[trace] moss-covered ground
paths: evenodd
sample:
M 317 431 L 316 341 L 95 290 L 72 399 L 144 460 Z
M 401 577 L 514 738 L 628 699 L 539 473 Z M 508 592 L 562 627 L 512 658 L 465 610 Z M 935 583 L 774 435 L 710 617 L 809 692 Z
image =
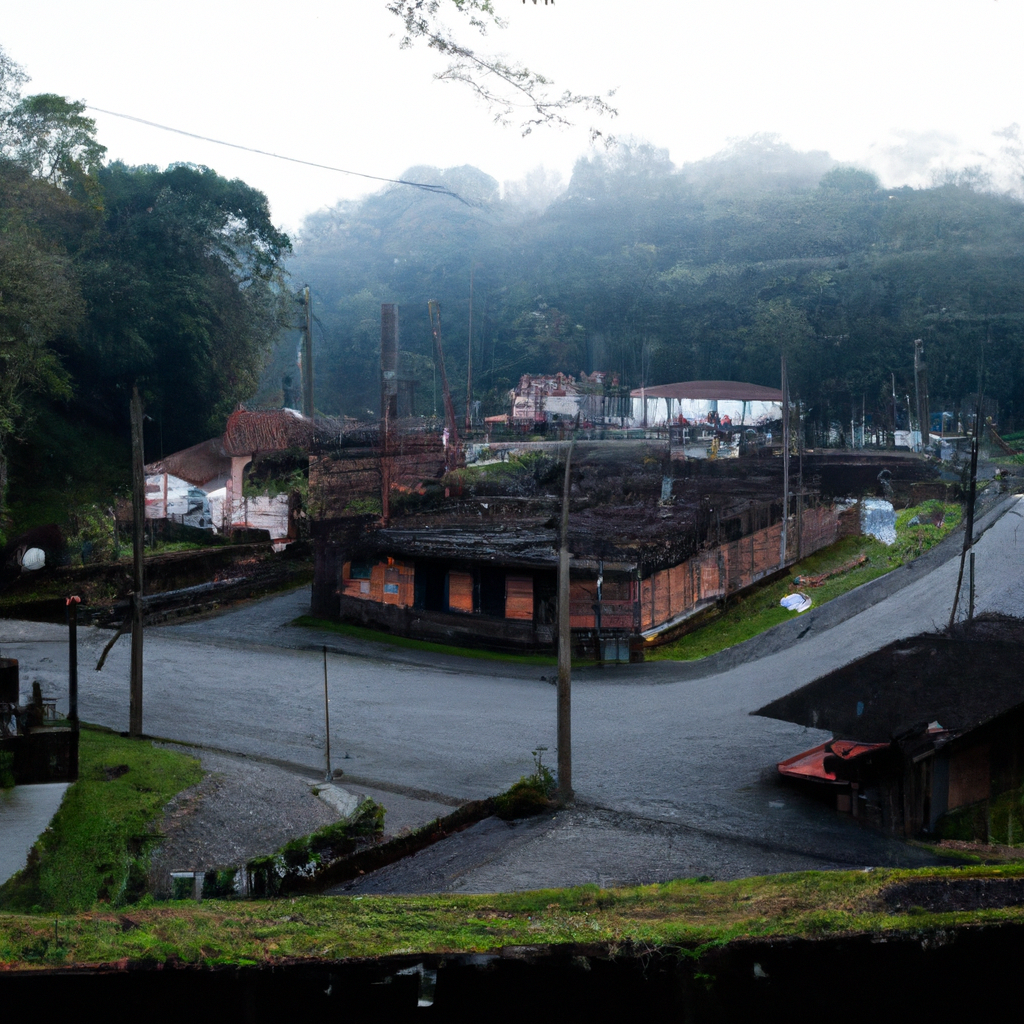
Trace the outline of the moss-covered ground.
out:
M 0 913 L 0 963 L 8 968 L 176 959 L 200 965 L 269 963 L 294 958 L 376 957 L 401 953 L 485 952 L 505 946 L 572 943 L 603 944 L 611 951 L 633 947 L 721 945 L 740 938 L 822 937 L 863 932 L 879 935 L 1024 918 L 1024 906 L 956 913 L 931 913 L 917 906 L 894 914 L 881 897 L 886 887 L 913 879 L 1021 878 L 1024 865 L 993 867 L 805 873 L 752 878 L 728 882 L 682 880 L 649 886 L 604 890 L 595 886 L 488 896 L 309 897 L 281 900 L 142 903 L 118 910 L 103 902 L 77 915 Z

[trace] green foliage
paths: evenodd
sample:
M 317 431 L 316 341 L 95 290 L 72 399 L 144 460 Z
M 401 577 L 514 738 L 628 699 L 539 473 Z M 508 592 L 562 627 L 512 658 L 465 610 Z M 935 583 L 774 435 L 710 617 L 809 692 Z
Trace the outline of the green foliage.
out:
M 354 498 L 349 501 L 345 508 L 345 512 L 357 515 L 380 516 L 383 512 L 380 498 Z
M 13 752 L 4 750 L 0 750 L 0 789 L 11 789 L 15 784 L 15 780 L 13 771 L 14 757 Z
M 941 839 L 992 844 L 1015 847 L 1024 846 L 1024 786 L 1005 792 L 994 798 L 948 812 L 941 817 L 936 827 L 936 836 Z
M 494 800 L 497 816 L 509 820 L 535 815 L 554 808 L 557 783 L 549 768 L 542 763 L 543 748 L 532 751 L 535 768 L 531 774 L 522 777 L 505 792 L 496 796 Z
M 295 879 L 311 877 L 333 860 L 352 852 L 361 844 L 377 839 L 383 833 L 385 809 L 374 801 L 366 798 L 350 817 L 331 824 L 308 836 L 296 838 L 285 844 L 274 854 L 253 859 L 246 865 L 251 881 L 251 890 L 255 896 L 272 896 L 287 892 Z
M 64 914 L 84 910 L 101 901 L 120 906 L 140 897 L 144 891 L 149 851 L 159 837 L 149 830 L 152 822 L 160 816 L 163 807 L 175 794 L 199 781 L 203 775 L 198 761 L 175 752 L 158 748 L 148 741 L 133 741 L 112 733 L 83 728 L 81 735 L 79 781 L 70 786 L 54 819 L 33 848 L 27 867 L 0 886 L 0 907 L 7 910 L 25 910 L 35 907 Z

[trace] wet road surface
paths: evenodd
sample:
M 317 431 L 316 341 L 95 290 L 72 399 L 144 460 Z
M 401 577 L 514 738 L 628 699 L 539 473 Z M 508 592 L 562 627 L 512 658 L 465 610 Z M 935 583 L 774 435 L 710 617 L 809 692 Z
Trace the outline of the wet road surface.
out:
M 949 559 L 899 589 L 884 583 L 876 603 L 830 628 L 778 632 L 773 653 L 711 674 L 700 667 L 664 663 L 575 673 L 573 696 L 574 781 L 580 808 L 524 825 L 487 824 L 461 834 L 458 865 L 444 865 L 452 839 L 391 870 L 395 876 L 420 860 L 420 882 L 410 876 L 394 883 L 398 891 L 453 888 L 480 891 L 703 874 L 724 877 L 801 868 L 923 862 L 922 852 L 869 831 L 778 784 L 775 762 L 825 740 L 829 734 L 750 715 L 752 710 L 892 641 L 946 624 L 959 561 L 948 546 Z M 144 730 L 149 734 L 295 764 L 315 773 L 323 768 L 323 663 L 320 644 L 327 644 L 331 695 L 331 745 L 335 766 L 383 790 L 419 794 L 443 805 L 491 795 L 533 769 L 531 750 L 547 746 L 546 762 L 555 763 L 555 690 L 552 670 L 401 651 L 286 625 L 308 607 L 308 591 L 299 591 L 204 620 L 146 631 Z M 977 610 L 1022 614 L 1024 602 L 1024 503 L 1019 501 L 980 537 L 977 551 Z M 119 639 L 101 673 L 91 670 L 109 633 L 80 629 L 80 704 L 82 719 L 127 729 L 129 640 Z M 38 678 L 46 694 L 66 700 L 66 632 L 60 627 L 5 621 L 0 623 L 2 654 L 20 659 L 23 693 Z

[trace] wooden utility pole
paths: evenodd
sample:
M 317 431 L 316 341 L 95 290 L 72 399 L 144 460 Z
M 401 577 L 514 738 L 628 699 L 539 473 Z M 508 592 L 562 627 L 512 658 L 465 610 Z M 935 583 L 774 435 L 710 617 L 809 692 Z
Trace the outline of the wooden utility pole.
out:
M 781 368 L 783 405 L 783 512 L 780 545 L 780 567 L 784 566 L 786 561 L 787 547 L 789 472 L 789 446 L 790 434 L 789 411 L 789 394 L 785 355 L 783 353 L 781 361 Z
M 563 806 L 572 802 L 574 796 L 572 784 L 571 727 L 571 643 L 570 578 L 568 540 L 569 512 L 571 481 L 571 462 L 575 441 L 575 430 L 567 452 L 563 490 L 558 569 L 558 669 L 557 694 L 557 762 L 558 802 Z
M 323 652 L 324 690 L 325 724 L 325 746 L 326 768 L 325 781 L 330 782 L 333 780 L 333 776 L 331 764 L 330 743 L 329 698 L 328 683 L 327 660 L 327 648 L 324 644 Z
M 304 286 L 305 326 L 303 346 L 303 411 L 306 416 L 313 418 L 315 414 L 313 380 L 313 356 L 311 295 L 309 286 Z
M 145 486 L 143 444 L 143 418 L 141 402 L 137 386 L 133 386 L 131 406 L 133 536 L 133 591 L 131 597 L 132 627 L 130 686 L 129 733 L 132 738 L 141 738 L 143 718 L 143 593 L 144 589 L 143 562 L 145 515 Z
M 983 406 L 982 394 L 979 388 L 976 418 L 971 453 L 971 475 L 967 503 L 965 532 L 956 588 L 947 629 L 951 630 L 955 624 L 966 560 L 969 552 L 971 560 L 971 588 L 969 617 L 973 619 L 973 577 L 974 555 L 973 550 L 974 510 L 977 492 L 977 468 L 981 421 L 981 414 Z
M 80 727 L 78 711 L 78 683 L 77 610 L 81 600 L 79 596 L 71 596 L 66 599 L 69 629 L 69 679 L 68 683 L 69 701 L 69 710 L 68 719 L 71 723 L 72 733 L 69 762 L 69 780 L 73 782 L 79 779 L 79 749 Z
M 465 429 L 468 433 L 472 428 L 472 343 L 473 329 L 472 325 L 473 313 L 473 284 L 475 265 L 471 270 L 469 305 L 468 357 L 467 358 L 467 387 Z

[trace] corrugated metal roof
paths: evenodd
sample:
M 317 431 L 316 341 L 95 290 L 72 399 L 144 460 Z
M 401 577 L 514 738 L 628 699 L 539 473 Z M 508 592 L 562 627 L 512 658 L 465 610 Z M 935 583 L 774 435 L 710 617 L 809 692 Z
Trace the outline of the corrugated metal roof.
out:
M 631 390 L 631 397 L 684 399 L 781 402 L 783 397 L 781 390 L 751 383 L 731 381 L 688 381 Z

